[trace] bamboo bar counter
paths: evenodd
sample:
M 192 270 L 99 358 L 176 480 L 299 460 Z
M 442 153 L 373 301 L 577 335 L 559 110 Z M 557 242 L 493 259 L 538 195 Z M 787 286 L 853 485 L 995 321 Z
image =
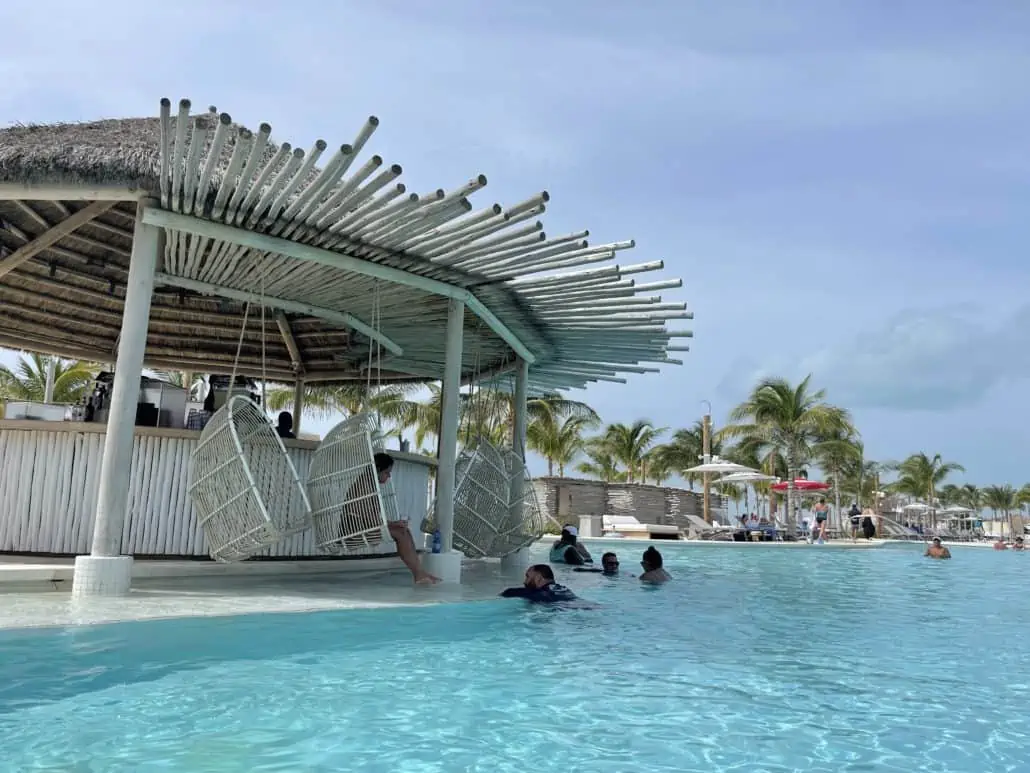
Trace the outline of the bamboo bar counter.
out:
M 0 552 L 30 555 L 80 555 L 89 553 L 107 425 L 99 423 L 52 422 L 33 420 L 0 420 Z M 121 554 L 143 557 L 203 558 L 209 556 L 204 537 L 188 494 L 189 457 L 200 439 L 200 431 L 136 426 L 132 450 L 128 514 L 122 530 Z M 396 461 L 392 477 L 400 512 L 410 519 L 415 530 L 428 509 L 429 469 L 436 464 L 436 459 L 390 450 Z M 288 558 L 324 556 L 316 551 L 311 530 L 286 540 L 261 556 Z M 304 440 L 284 440 L 302 481 L 305 477 L 318 442 Z M 394 553 L 394 543 L 388 540 L 380 545 L 376 554 Z

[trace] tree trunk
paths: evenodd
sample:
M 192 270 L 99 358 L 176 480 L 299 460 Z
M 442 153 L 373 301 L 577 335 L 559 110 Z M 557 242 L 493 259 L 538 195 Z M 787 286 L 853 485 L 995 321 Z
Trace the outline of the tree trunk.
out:
M 839 479 L 839 471 L 833 472 L 834 478 L 834 488 L 835 510 L 838 530 L 844 532 L 844 527 L 841 510 Z
M 794 483 L 796 476 L 796 468 L 792 458 L 788 458 L 788 483 L 786 493 L 786 521 L 788 530 L 788 534 L 792 537 L 796 534 L 796 527 L 794 507 Z
M 553 477 L 554 469 L 554 461 L 552 457 L 547 457 L 548 469 L 548 477 Z

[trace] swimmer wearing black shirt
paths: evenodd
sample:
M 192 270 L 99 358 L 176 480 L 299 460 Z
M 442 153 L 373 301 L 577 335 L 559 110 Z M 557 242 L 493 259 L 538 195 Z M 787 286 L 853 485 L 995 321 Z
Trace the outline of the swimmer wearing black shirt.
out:
M 505 589 L 500 595 L 507 598 L 523 598 L 530 602 L 545 603 L 572 601 L 578 598 L 567 588 L 555 582 L 555 578 L 551 566 L 544 564 L 538 564 L 528 568 L 526 572 L 523 586 Z

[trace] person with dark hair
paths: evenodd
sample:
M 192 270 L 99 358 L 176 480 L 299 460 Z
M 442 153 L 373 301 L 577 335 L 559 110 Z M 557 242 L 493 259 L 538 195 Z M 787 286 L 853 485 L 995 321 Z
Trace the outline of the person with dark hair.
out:
M 874 523 L 872 515 L 867 509 L 863 514 L 861 522 L 861 527 L 865 540 L 871 540 L 876 533 L 876 527 Z
M 388 454 L 380 452 L 374 455 L 375 478 L 372 477 L 371 467 L 367 468 L 352 485 L 347 495 L 347 507 L 351 508 L 355 518 L 361 520 L 368 516 L 370 507 L 375 509 L 374 515 L 381 517 L 379 510 L 379 499 L 376 495 L 376 477 L 380 486 L 385 485 L 390 479 L 395 460 Z M 399 557 L 412 574 L 415 584 L 431 584 L 439 582 L 439 578 L 425 571 L 421 565 L 417 550 L 409 526 L 409 520 L 402 519 L 387 521 L 389 534 L 396 544 Z
M 279 437 L 285 439 L 295 439 L 296 437 L 293 431 L 293 418 L 291 413 L 287 411 L 281 411 L 278 416 L 278 421 L 276 431 Z
M 578 531 L 574 525 L 564 525 L 559 538 L 552 546 L 549 556 L 550 563 L 563 563 L 574 566 L 593 565 L 593 560 L 588 550 L 582 544 L 578 543 Z
M 941 539 L 938 537 L 934 537 L 924 556 L 936 559 L 950 559 L 951 555 L 949 549 L 942 545 Z
M 861 525 L 861 510 L 857 507 L 857 502 L 853 502 L 848 512 L 853 540 L 857 540 L 858 532 Z
M 525 574 L 523 586 L 505 589 L 500 595 L 506 598 L 522 598 L 535 603 L 547 603 L 573 601 L 578 599 L 572 591 L 556 582 L 553 571 L 548 564 L 538 564 L 528 568 Z
M 601 567 L 579 566 L 572 570 L 576 572 L 599 573 L 609 576 L 614 576 L 618 574 L 619 570 L 619 561 L 617 555 L 613 552 L 605 552 L 601 558 Z
M 650 546 L 644 553 L 642 558 L 641 565 L 644 571 L 639 578 L 642 582 L 657 584 L 664 583 L 672 578 L 663 568 L 663 559 L 661 554 L 654 546 Z

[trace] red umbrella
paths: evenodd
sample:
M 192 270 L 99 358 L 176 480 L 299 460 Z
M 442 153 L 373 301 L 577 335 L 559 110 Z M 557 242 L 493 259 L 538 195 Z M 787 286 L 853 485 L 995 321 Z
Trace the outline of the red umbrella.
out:
M 822 491 L 830 489 L 830 485 L 825 483 L 803 479 L 796 479 L 794 482 L 794 490 L 803 492 L 810 491 Z M 788 483 L 784 481 L 771 485 L 772 491 L 783 492 L 788 490 Z

